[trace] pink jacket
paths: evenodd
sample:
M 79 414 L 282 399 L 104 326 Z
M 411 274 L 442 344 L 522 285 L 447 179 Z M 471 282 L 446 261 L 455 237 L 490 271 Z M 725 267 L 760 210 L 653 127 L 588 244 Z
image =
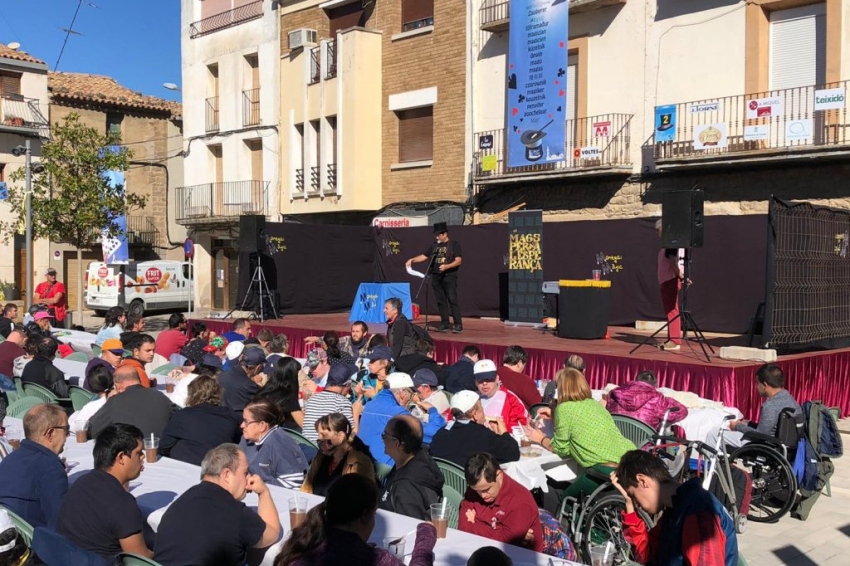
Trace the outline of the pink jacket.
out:
M 686 407 L 673 399 L 666 397 L 651 385 L 644 382 L 632 381 L 610 391 L 607 403 L 607 409 L 612 414 L 620 414 L 640 420 L 657 430 L 661 424 L 666 410 L 676 406 L 679 410 L 670 414 L 668 424 L 676 423 L 687 417 L 688 411 Z

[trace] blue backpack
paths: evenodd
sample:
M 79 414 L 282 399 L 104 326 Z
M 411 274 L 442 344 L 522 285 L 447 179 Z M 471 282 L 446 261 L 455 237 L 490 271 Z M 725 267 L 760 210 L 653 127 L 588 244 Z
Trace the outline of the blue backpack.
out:
M 792 516 L 805 520 L 829 479 L 834 472 L 834 466 L 829 458 L 843 456 L 843 443 L 835 421 L 825 406 L 820 401 L 809 401 L 802 405 L 804 416 L 804 433 L 799 441 L 793 467 L 799 486 L 800 496 L 792 511 Z

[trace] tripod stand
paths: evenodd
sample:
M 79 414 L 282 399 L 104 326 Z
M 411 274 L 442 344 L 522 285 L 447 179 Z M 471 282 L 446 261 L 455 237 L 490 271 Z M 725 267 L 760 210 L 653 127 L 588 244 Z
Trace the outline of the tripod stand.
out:
M 269 289 L 262 265 L 262 257 L 257 253 L 257 263 L 253 273 L 251 282 L 243 299 L 240 309 L 244 311 L 252 292 L 256 284 L 257 304 L 253 310 L 256 317 L 262 322 L 267 318 L 266 313 L 266 300 L 268 299 L 271 312 L 269 313 L 275 320 L 278 316 L 272 295 Z M 234 307 L 226 316 L 228 319 L 236 309 Z
M 671 324 L 677 320 L 681 320 L 682 335 L 682 339 L 688 346 L 693 354 L 698 355 L 691 343 L 692 340 L 698 343 L 707 362 L 711 361 L 707 349 L 714 355 L 715 351 L 707 341 L 688 308 L 688 298 L 690 283 L 690 279 L 691 259 L 690 248 L 686 248 L 684 258 L 684 287 L 682 291 L 682 295 L 681 306 L 678 314 L 632 349 L 629 353 L 633 353 L 643 346 L 654 340 L 657 335 L 663 331 L 668 330 Z M 688 338 L 688 331 L 693 329 L 694 339 Z
M 437 252 L 436 246 L 431 255 L 424 277 L 416 294 L 414 299 L 418 304 L 419 297 L 422 291 L 425 287 L 425 283 L 431 279 L 432 275 L 431 271 Z M 425 316 L 424 327 L 426 331 L 428 330 L 429 316 L 428 312 L 429 310 L 429 299 L 427 289 L 425 290 Z

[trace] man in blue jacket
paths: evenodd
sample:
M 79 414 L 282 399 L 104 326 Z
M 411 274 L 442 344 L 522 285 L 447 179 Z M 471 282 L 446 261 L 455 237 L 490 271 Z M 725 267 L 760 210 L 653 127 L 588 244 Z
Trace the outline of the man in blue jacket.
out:
M 25 438 L 18 449 L 10 454 L 0 462 L 0 503 L 20 516 L 34 527 L 54 526 L 60 506 L 68 490 L 68 480 L 65 469 L 58 455 L 62 452 L 69 432 L 68 419 L 64 410 L 57 404 L 38 404 L 29 410 L 23 420 Z
M 364 407 L 360 422 L 358 435 L 364 443 L 368 445 L 375 461 L 393 466 L 393 459 L 385 453 L 383 441 L 381 435 L 390 419 L 398 415 L 411 415 L 407 408 L 414 400 L 414 386 L 411 376 L 405 373 L 398 372 L 388 375 L 384 388 Z M 445 424 L 445 420 L 434 407 L 425 401 L 420 400 L 416 405 L 423 411 L 428 413 L 428 423 L 422 423 L 424 444 L 430 444 L 433 437 Z

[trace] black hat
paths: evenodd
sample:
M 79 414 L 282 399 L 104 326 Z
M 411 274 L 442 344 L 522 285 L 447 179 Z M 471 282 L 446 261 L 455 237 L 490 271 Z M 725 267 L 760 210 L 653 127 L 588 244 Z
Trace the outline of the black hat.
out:
M 448 231 L 447 223 L 443 222 L 438 222 L 433 225 L 433 230 L 435 234 L 443 233 Z

